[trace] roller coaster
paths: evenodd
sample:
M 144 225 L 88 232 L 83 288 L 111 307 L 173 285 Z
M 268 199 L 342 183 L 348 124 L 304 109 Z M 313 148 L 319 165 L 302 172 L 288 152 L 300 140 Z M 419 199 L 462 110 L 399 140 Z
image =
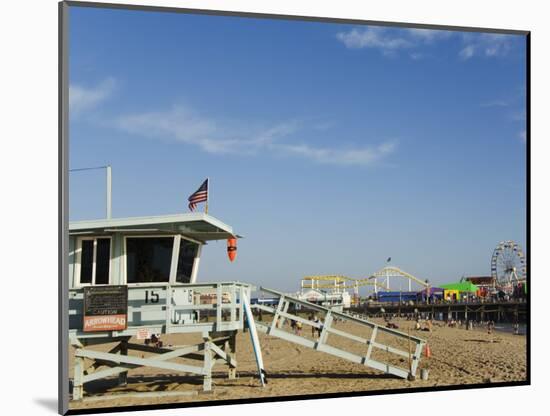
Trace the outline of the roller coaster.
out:
M 390 290 L 387 286 L 373 281 L 368 278 L 364 278 L 356 279 L 341 275 L 314 275 L 303 277 L 301 281 L 301 289 L 330 289 L 336 292 L 353 289 L 356 294 L 358 293 L 359 287 L 366 286 L 373 286 L 376 290 L 379 288 L 383 290 Z
M 306 276 L 301 279 L 301 289 L 329 289 L 337 293 L 342 291 L 351 289 L 354 291 L 354 295 L 358 296 L 360 287 L 371 286 L 376 294 L 380 290 L 391 291 L 390 281 L 401 278 L 406 280 L 408 291 L 412 291 L 413 282 L 424 289 L 429 287 L 429 282 L 416 277 L 411 274 L 393 266 L 386 266 L 367 277 L 361 278 L 353 278 L 342 275 L 312 275 Z

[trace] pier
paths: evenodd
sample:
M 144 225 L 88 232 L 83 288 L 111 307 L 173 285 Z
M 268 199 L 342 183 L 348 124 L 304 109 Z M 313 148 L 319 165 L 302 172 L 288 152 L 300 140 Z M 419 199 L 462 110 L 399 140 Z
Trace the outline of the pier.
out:
M 443 320 L 449 319 L 462 320 L 486 321 L 491 320 L 498 323 L 527 323 L 528 305 L 526 301 L 498 301 L 496 302 L 467 302 L 445 303 L 436 303 L 430 304 L 424 303 L 392 303 L 370 302 L 357 306 L 350 307 L 346 312 L 366 315 L 370 317 L 377 316 L 382 316 L 386 314 L 394 314 L 398 316 L 415 315 L 419 314 L 429 318 L 438 319 L 441 315 Z

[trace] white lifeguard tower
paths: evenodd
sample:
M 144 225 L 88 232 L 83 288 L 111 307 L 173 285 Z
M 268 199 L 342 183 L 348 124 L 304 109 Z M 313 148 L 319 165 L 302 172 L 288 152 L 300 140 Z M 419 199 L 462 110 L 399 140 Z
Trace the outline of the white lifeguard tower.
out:
M 211 369 L 219 359 L 229 367 L 228 377 L 236 377 L 235 338 L 237 331 L 244 328 L 244 317 L 252 289 L 252 285 L 236 282 L 196 283 L 202 247 L 210 241 L 227 239 L 236 235 L 233 229 L 216 218 L 203 213 L 189 213 L 174 215 L 124 218 L 71 222 L 69 226 L 69 338 L 71 345 L 76 347 L 73 386 L 73 399 L 77 400 L 83 398 L 83 385 L 87 382 L 119 374 L 119 383 L 125 383 L 128 369 L 145 366 L 194 374 L 204 377 L 203 390 L 211 390 Z M 203 343 L 175 348 L 129 341 L 133 337 L 143 340 L 162 334 L 192 333 L 202 333 Z M 193 366 L 169 361 L 178 356 L 202 361 L 201 365 Z M 113 342 L 117 345 L 108 352 L 100 352 L 86 347 Z M 128 355 L 129 349 L 155 354 L 146 358 Z M 85 358 L 93 363 L 85 368 Z M 106 370 L 96 371 L 100 366 L 107 366 Z

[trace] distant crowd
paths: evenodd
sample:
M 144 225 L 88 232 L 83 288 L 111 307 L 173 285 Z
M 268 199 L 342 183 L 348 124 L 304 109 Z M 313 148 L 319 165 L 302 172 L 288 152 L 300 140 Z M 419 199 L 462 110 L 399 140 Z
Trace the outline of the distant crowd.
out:
M 381 303 L 385 303 L 389 305 L 401 304 L 402 305 L 427 304 L 446 304 L 469 303 L 491 303 L 514 302 L 526 302 L 526 298 L 523 296 L 520 297 L 507 294 L 502 292 L 485 296 L 478 296 L 474 294 L 465 294 L 460 297 L 447 298 L 431 296 L 426 301 L 426 298 L 415 300 L 417 301 L 409 300 L 404 300 L 400 302 L 388 302 L 380 301 Z M 374 295 L 365 299 L 363 303 L 379 302 L 378 300 Z
M 420 314 L 407 314 L 404 316 L 407 321 L 415 320 L 414 329 L 417 331 L 433 332 L 434 327 L 442 327 L 457 328 L 467 330 L 481 329 L 485 328 L 490 335 L 495 331 L 495 323 L 493 320 L 489 320 L 455 319 L 451 317 L 446 320 L 442 320 L 442 314 L 439 314 L 441 319 L 439 320 L 434 320 L 431 316 L 427 318 L 422 318 Z M 397 314 L 384 314 L 384 320 L 387 328 L 395 329 L 399 329 L 399 325 L 392 320 L 397 317 Z M 519 335 L 519 324 L 517 321 L 512 324 L 512 327 L 514 334 Z

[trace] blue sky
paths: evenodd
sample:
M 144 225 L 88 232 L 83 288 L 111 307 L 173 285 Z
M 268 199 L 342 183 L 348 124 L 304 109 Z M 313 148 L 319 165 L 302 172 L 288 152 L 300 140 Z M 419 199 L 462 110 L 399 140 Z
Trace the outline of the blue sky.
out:
M 435 283 L 456 281 L 463 275 L 489 275 L 491 252 L 499 241 L 511 239 L 524 245 L 526 237 L 525 218 L 525 37 L 518 35 L 502 35 L 213 16 L 204 16 L 70 7 L 70 166 L 76 168 L 109 164 L 113 165 L 113 216 L 120 217 L 188 212 L 187 198 L 207 176 L 210 180 L 210 213 L 230 225 L 241 235 L 236 263 L 228 263 L 224 242 L 211 243 L 204 249 L 199 280 L 240 280 L 283 290 L 296 290 L 303 275 L 337 273 L 362 278 L 382 267 L 390 255 L 394 265 Z M 100 171 L 70 173 L 70 220 L 104 217 L 104 173 Z

